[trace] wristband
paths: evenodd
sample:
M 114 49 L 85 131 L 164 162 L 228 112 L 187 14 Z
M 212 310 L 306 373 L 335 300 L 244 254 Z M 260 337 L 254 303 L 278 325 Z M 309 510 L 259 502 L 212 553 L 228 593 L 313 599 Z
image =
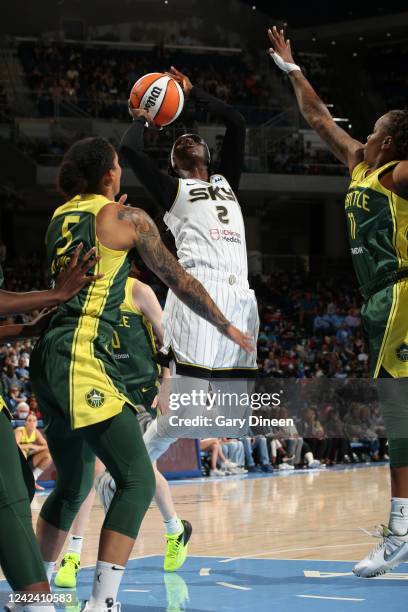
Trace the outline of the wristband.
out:
M 296 70 L 301 71 L 301 68 L 297 65 L 293 63 L 287 62 L 276 52 L 274 51 L 269 51 L 270 56 L 278 67 L 287 74 Z

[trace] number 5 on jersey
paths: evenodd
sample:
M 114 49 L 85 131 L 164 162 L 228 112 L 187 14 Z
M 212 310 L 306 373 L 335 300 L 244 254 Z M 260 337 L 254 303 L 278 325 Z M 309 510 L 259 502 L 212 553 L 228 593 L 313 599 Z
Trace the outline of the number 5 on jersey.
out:
M 69 215 L 64 217 L 64 219 L 61 230 L 62 238 L 66 239 L 65 245 L 57 248 L 56 253 L 58 256 L 66 252 L 72 243 L 73 239 L 72 233 L 69 229 L 69 226 L 79 223 L 80 219 L 80 215 Z

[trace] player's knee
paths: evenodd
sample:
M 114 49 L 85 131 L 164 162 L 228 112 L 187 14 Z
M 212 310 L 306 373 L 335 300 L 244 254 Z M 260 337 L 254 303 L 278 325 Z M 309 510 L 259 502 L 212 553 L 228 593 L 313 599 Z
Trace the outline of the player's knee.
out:
M 87 497 L 92 487 L 92 479 L 88 482 L 84 483 L 77 487 L 73 487 L 63 483 L 57 483 L 56 487 L 54 491 L 55 495 L 59 501 L 59 503 L 64 509 L 67 514 L 73 514 L 74 517 Z
M 120 475 L 116 475 L 114 478 L 118 494 L 132 500 L 140 496 L 141 489 L 145 496 L 148 500 L 147 504 L 148 506 L 154 495 L 156 486 L 156 480 L 152 464 L 147 454 L 145 452 L 142 457 L 135 458 L 127 471 Z

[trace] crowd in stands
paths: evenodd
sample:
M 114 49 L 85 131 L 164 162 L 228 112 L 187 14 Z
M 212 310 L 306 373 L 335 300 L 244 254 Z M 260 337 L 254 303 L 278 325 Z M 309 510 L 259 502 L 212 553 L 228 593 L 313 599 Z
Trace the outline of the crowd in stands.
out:
M 320 175 L 339 175 L 344 176 L 348 174 L 348 168 L 340 163 L 328 149 L 312 149 L 308 147 L 303 138 L 298 134 L 294 132 L 289 139 L 281 140 L 271 145 L 267 155 L 267 169 L 270 173 L 297 174 Z
M 333 377 L 338 379 L 368 377 L 369 373 L 367 348 L 361 328 L 360 307 L 361 301 L 356 287 L 350 284 L 348 274 L 334 276 L 295 274 L 276 268 L 270 273 L 253 277 L 252 284 L 260 305 L 260 330 L 258 346 L 258 363 L 262 377 L 290 378 Z
M 149 51 L 130 50 L 49 42 L 20 43 L 19 52 L 32 93 L 34 105 L 40 116 L 75 116 L 78 110 L 94 118 L 125 121 L 129 120 L 127 102 L 131 85 L 144 74 L 174 65 L 189 75 L 193 83 L 237 107 L 244 115 L 249 126 L 266 123 L 282 111 L 275 99 L 267 66 L 246 52 L 239 55 L 194 54 L 157 48 Z M 331 175 L 343 175 L 347 170 L 325 149 L 312 150 L 295 131 L 292 138 L 274 141 L 272 136 L 265 144 L 267 151 L 266 158 L 247 159 L 244 171 L 298 174 Z M 88 134 L 71 133 L 62 137 L 56 128 L 48 139 L 28 139 L 16 132 L 13 136 L 15 144 L 42 165 L 56 165 L 72 142 Z M 303 68 L 313 81 L 325 100 L 329 89 L 330 73 L 326 55 L 300 53 Z M 188 131 L 197 129 L 198 124 L 208 123 L 211 119 L 206 111 L 187 101 L 184 111 L 176 125 Z M 152 136 L 146 146 L 162 167 L 166 166 L 170 143 L 163 132 Z M 174 135 L 172 128 L 169 132 L 171 141 Z
M 267 83 L 263 80 L 260 70 L 251 68 L 242 55 L 225 56 L 218 54 L 209 54 L 203 55 L 171 51 L 160 48 L 151 51 L 129 50 L 101 47 L 74 45 L 54 42 L 46 43 L 22 43 L 19 48 L 20 57 L 26 72 L 27 79 L 41 116 L 54 116 L 55 104 L 72 103 L 93 117 L 118 120 L 127 118 L 127 102 L 132 85 L 143 75 L 150 72 L 164 71 L 173 65 L 188 73 L 193 83 L 204 88 L 218 97 L 242 108 L 244 113 L 246 106 L 271 106 L 271 93 Z

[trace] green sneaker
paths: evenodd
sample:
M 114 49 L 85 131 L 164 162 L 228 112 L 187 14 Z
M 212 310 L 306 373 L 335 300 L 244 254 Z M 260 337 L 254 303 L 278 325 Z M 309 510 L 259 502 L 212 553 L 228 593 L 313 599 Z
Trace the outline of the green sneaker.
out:
M 56 575 L 54 580 L 54 584 L 58 587 L 63 588 L 76 588 L 76 580 L 77 574 L 80 568 L 80 555 L 76 553 L 67 553 L 62 560 L 60 567 Z
M 188 545 L 192 532 L 192 526 L 187 520 L 181 520 L 181 522 L 183 529 L 179 534 L 166 534 L 166 551 L 164 559 L 164 570 L 170 572 L 176 571 L 182 567 L 186 559 L 188 550 Z

